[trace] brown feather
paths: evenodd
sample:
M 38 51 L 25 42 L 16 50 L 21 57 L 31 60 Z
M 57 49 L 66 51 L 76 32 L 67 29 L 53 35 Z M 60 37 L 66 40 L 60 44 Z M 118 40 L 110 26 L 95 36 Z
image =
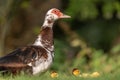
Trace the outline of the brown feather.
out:
M 28 68 L 28 70 L 31 69 L 31 66 L 28 66 L 28 63 L 32 62 L 34 66 L 34 63 L 35 61 L 42 57 L 46 59 L 48 56 L 47 55 L 47 51 L 43 48 L 39 46 L 26 46 L 28 47 L 23 47 L 18 49 L 11 53 L 5 56 L 0 58 L 0 71 L 8 71 L 14 74 L 14 72 L 20 72 L 21 70 L 26 71 Z

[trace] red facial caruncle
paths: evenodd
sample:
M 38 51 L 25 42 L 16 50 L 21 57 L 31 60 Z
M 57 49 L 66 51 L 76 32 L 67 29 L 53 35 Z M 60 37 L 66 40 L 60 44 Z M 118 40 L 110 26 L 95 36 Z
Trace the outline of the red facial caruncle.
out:
M 63 16 L 63 13 L 59 12 L 61 11 L 57 9 L 53 9 L 51 13 L 53 13 L 57 15 L 59 17 Z

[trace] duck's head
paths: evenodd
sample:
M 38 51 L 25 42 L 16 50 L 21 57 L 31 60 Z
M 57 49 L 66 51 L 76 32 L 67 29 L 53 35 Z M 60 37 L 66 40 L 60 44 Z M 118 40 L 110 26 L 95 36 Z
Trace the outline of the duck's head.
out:
M 71 16 L 66 15 L 59 10 L 60 9 L 53 8 L 49 10 L 46 15 L 46 19 L 49 21 L 54 21 L 61 18 L 71 18 Z

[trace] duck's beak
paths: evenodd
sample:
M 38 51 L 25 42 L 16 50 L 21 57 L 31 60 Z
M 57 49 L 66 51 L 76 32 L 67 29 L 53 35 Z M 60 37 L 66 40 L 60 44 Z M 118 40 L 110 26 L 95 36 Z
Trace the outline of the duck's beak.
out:
M 59 17 L 61 18 L 71 18 L 71 16 L 64 14 Z

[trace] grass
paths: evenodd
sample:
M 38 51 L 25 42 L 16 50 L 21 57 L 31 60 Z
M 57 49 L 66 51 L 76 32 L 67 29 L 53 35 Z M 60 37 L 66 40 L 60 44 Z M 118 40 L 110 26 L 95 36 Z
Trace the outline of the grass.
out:
M 2 77 L 1 75 L 0 80 L 120 80 L 120 72 L 109 73 L 107 74 L 102 74 L 98 77 L 93 77 L 95 78 L 91 77 L 79 77 L 81 76 L 78 77 L 71 74 L 66 74 L 61 72 L 57 74 L 59 74 L 59 76 L 55 78 L 51 78 L 50 73 L 51 72 L 47 72 L 44 74 L 39 76 L 39 75 L 34 76 L 22 75 L 21 75 L 14 77 L 8 76 L 10 77 Z

